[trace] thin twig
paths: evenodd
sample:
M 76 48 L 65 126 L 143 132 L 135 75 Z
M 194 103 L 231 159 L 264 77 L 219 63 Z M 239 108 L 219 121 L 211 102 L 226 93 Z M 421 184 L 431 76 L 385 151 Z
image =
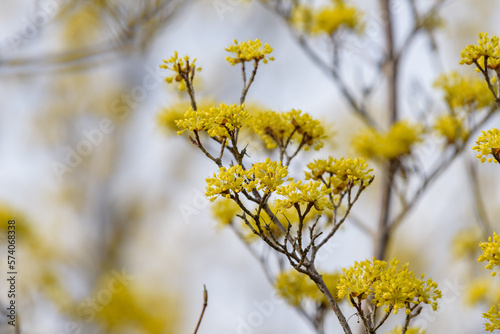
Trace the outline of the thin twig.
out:
M 205 284 L 204 286 L 203 297 L 203 306 L 202 311 L 199 318 L 197 325 L 195 329 L 194 334 L 197 334 L 199 328 L 204 315 L 204 313 L 208 303 L 208 295 Z

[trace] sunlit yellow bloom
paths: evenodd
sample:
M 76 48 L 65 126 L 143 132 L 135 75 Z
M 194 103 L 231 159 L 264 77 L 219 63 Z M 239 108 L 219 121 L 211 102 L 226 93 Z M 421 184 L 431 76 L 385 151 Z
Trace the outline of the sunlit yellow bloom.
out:
M 331 189 L 329 189 L 318 181 L 311 181 L 307 183 L 303 183 L 299 180 L 298 182 L 291 180 L 288 184 L 278 187 L 276 193 L 284 198 L 276 199 L 275 205 L 279 208 L 290 208 L 296 205 L 313 205 L 316 210 L 321 211 L 327 209 L 331 209 L 334 207 L 328 198 L 328 194 L 331 193 Z
M 262 42 L 258 39 L 255 39 L 255 41 L 249 40 L 246 42 L 240 42 L 239 44 L 235 38 L 234 45 L 228 46 L 225 50 L 233 53 L 237 56 L 233 57 L 226 57 L 226 59 L 231 65 L 235 65 L 239 63 L 253 60 L 258 63 L 261 59 L 265 64 L 269 60 L 273 61 L 275 57 L 267 57 L 273 50 L 266 42 L 262 48 Z
M 461 59 L 459 64 L 465 64 L 470 65 L 476 62 L 480 65 L 484 71 L 484 57 L 488 57 L 487 62 L 487 67 L 491 69 L 497 69 L 500 62 L 500 55 L 499 36 L 494 36 L 490 39 L 487 33 L 479 33 L 478 45 L 468 45 L 461 53 Z
M 493 235 L 493 239 L 489 237 L 487 242 L 480 243 L 479 245 L 483 252 L 478 258 L 478 262 L 488 261 L 490 263 L 484 268 L 488 269 L 493 270 L 494 266 L 500 266 L 500 237 L 494 231 Z M 492 271 L 492 276 L 496 275 L 496 271 Z
M 349 296 L 363 300 L 371 296 L 371 302 L 379 306 L 386 305 L 385 312 L 388 312 L 391 306 L 396 315 L 399 309 L 404 309 L 407 314 L 411 312 L 410 308 L 414 306 L 422 303 L 431 305 L 434 312 L 437 308 L 437 300 L 441 297 L 441 293 L 437 288 L 437 284 L 431 279 L 424 281 L 424 275 L 422 274 L 420 279 L 415 277 L 414 273 L 408 270 L 408 264 L 404 265 L 400 270 L 398 267 L 398 261 L 394 259 L 389 263 L 374 258 L 373 261 L 366 260 L 359 262 L 355 262 L 354 266 L 347 269 L 343 268 L 344 274 L 339 279 L 338 290 L 339 298 L 343 298 Z
M 248 178 L 253 180 L 249 182 L 248 188 L 255 188 L 258 190 L 263 190 L 265 194 L 275 191 L 277 187 L 281 185 L 284 181 L 283 179 L 288 175 L 288 171 L 286 166 L 282 166 L 281 162 L 272 161 L 268 157 L 265 162 L 256 163 L 252 165 L 248 172 Z
M 279 295 L 285 299 L 290 305 L 300 305 L 303 301 L 307 299 L 327 305 L 327 301 L 323 294 L 312 280 L 304 274 L 292 269 L 292 270 L 281 272 L 277 277 L 275 283 L 275 287 Z M 322 274 L 322 277 L 327 287 L 336 300 L 337 298 L 337 291 L 336 287 L 339 275 L 332 272 L 332 274 Z
M 242 127 L 249 116 L 247 112 L 244 111 L 244 105 L 228 105 L 221 103 L 220 107 L 214 107 L 199 109 L 195 111 L 191 108 L 186 112 L 182 118 L 175 121 L 176 124 L 179 129 L 178 134 L 182 134 L 185 130 L 194 131 L 206 131 L 207 134 L 212 137 L 229 138 L 234 130 Z
M 179 129 L 176 124 L 175 121 L 179 120 L 184 118 L 185 113 L 190 109 L 191 105 L 190 101 L 179 101 L 162 109 L 157 115 L 157 122 L 159 126 L 163 129 L 167 130 L 169 133 L 172 132 L 176 133 Z M 208 109 L 213 106 L 217 104 L 214 100 L 210 99 L 204 99 L 197 101 L 198 109 Z
M 419 124 L 412 124 L 407 121 L 403 120 L 395 123 L 393 125 L 387 132 L 379 132 L 371 128 L 367 129 L 354 137 L 352 144 L 355 150 L 362 155 L 368 158 L 375 159 L 394 159 L 411 153 L 412 148 L 423 140 L 423 127 Z
M 348 4 L 343 0 L 333 0 L 331 4 L 318 8 L 314 8 L 311 6 L 299 4 L 293 7 L 290 17 L 291 24 L 298 29 L 314 35 L 323 35 L 321 34 L 331 35 L 342 28 L 353 31 L 358 32 L 362 30 L 361 13 L 356 7 Z
M 455 71 L 449 73 L 440 75 L 434 83 L 434 87 L 438 88 L 444 92 L 444 98 L 450 109 L 465 107 L 469 112 L 471 108 L 479 109 L 490 106 L 494 103 L 494 98 L 487 85 L 484 79 L 474 76 L 468 76 L 462 75 Z
M 487 319 L 488 323 L 485 323 L 485 330 L 488 331 L 492 332 L 496 330 L 500 329 L 500 303 L 499 306 L 497 306 L 493 305 L 487 313 L 483 313 L 483 318 Z
M 476 156 L 483 164 L 485 161 L 497 163 L 500 162 L 500 129 L 495 128 L 485 131 L 481 131 L 481 134 L 476 141 L 476 145 L 471 148 L 479 153 Z M 487 158 L 490 154 L 494 157 Z
M 324 129 L 319 120 L 314 120 L 309 114 L 303 113 L 299 110 L 292 109 L 290 112 L 279 112 L 269 111 L 259 112 L 249 119 L 249 125 L 254 132 L 263 140 L 268 149 L 273 149 L 278 146 L 283 147 L 288 143 L 296 143 L 300 144 L 302 141 L 305 150 L 312 146 L 317 150 L 323 147 L 323 141 L 326 137 Z
M 232 194 L 236 194 L 243 190 L 247 180 L 246 176 L 248 172 L 244 170 L 241 165 L 235 165 L 226 169 L 225 167 L 221 167 L 218 174 L 214 173 L 212 178 L 206 178 L 207 186 L 205 192 L 205 196 L 209 197 L 212 202 L 219 196 L 223 196 L 227 198 L 230 198 Z
M 164 64 L 160 64 L 160 68 L 167 69 L 173 71 L 174 73 L 173 75 L 165 79 L 167 83 L 178 82 L 179 84 L 179 90 L 182 90 L 186 88 L 186 84 L 185 80 L 187 79 L 191 82 L 194 77 L 194 73 L 201 71 L 201 67 L 198 67 L 195 65 L 196 59 L 190 60 L 189 56 L 187 56 L 180 58 L 177 51 L 175 51 L 173 56 L 167 60 L 163 60 Z
M 368 169 L 368 165 L 363 158 L 348 158 L 334 159 L 332 156 L 327 159 L 318 159 L 307 165 L 311 172 L 305 172 L 306 179 L 321 180 L 326 183 L 327 186 L 332 189 L 334 193 L 339 193 L 347 189 L 349 184 L 352 186 L 357 185 L 359 186 L 363 184 L 367 185 L 374 177 L 370 174 L 374 169 Z

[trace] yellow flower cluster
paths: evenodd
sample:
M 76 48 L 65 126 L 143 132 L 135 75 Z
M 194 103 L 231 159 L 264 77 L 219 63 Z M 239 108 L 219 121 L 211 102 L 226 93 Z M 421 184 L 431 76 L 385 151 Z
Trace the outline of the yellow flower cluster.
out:
M 306 275 L 292 269 L 292 270 L 281 272 L 277 277 L 275 283 L 275 288 L 280 296 L 284 298 L 290 305 L 300 305 L 301 302 L 307 299 L 327 305 L 326 299 L 313 281 Z M 330 274 L 322 274 L 322 277 L 327 287 L 336 300 L 337 292 L 336 286 L 337 284 L 339 275 L 334 273 Z
M 177 132 L 178 128 L 175 121 L 182 119 L 187 110 L 191 107 L 190 101 L 180 101 L 162 109 L 157 116 L 157 122 L 160 127 L 170 132 Z M 214 100 L 210 99 L 202 99 L 201 101 L 197 101 L 197 104 L 200 109 L 208 109 L 216 104 Z
M 445 138 L 448 144 L 456 143 L 454 142 L 458 141 L 464 141 L 468 136 L 470 132 L 466 129 L 462 118 L 455 114 L 446 114 L 440 116 L 436 119 L 433 127 L 436 133 L 441 137 Z
M 494 231 L 493 235 L 493 239 L 489 237 L 487 242 L 480 243 L 479 245 L 483 252 L 478 258 L 478 262 L 488 261 L 490 263 L 484 268 L 492 270 L 494 266 L 500 266 L 500 237 Z M 492 276 L 496 276 L 496 272 L 492 271 Z
M 435 87 L 443 91 L 444 95 L 444 99 L 451 110 L 463 107 L 468 111 L 472 109 L 479 109 L 490 106 L 494 103 L 494 98 L 489 89 L 485 80 L 475 76 L 474 77 L 462 75 L 455 71 L 440 75 L 434 83 L 434 87 Z
M 214 137 L 227 138 L 231 136 L 231 132 L 242 127 L 245 121 L 249 116 L 247 112 L 243 110 L 245 105 L 236 105 L 238 104 L 228 105 L 223 103 L 218 107 L 213 107 L 195 110 L 191 108 L 184 114 L 183 118 L 176 120 L 175 122 L 180 131 L 178 131 L 179 136 L 180 134 L 187 130 L 192 131 L 206 131 L 209 136 Z
M 465 64 L 470 65 L 476 62 L 480 65 L 484 71 L 484 58 L 487 57 L 487 67 L 491 69 L 497 69 L 500 64 L 500 53 L 499 36 L 494 36 L 490 39 L 487 33 L 479 33 L 478 45 L 468 45 L 461 53 L 461 60 L 459 64 Z
M 350 182 L 352 186 L 356 185 L 360 186 L 360 185 L 369 183 L 374 177 L 370 174 L 374 169 L 368 169 L 368 165 L 363 158 L 348 158 L 334 159 L 332 156 L 327 159 L 318 159 L 307 165 L 310 171 L 305 173 L 306 180 L 312 179 L 315 180 L 321 180 L 326 183 L 327 186 L 333 190 L 333 193 L 337 194 L 347 189 Z M 325 179 L 323 174 L 327 174 Z
M 309 114 L 303 113 L 299 110 L 292 109 L 290 112 L 282 112 L 266 111 L 255 114 L 249 121 L 249 125 L 254 132 L 264 141 L 266 148 L 273 149 L 278 146 L 283 147 L 288 141 L 289 143 L 304 141 L 304 149 L 307 150 L 311 146 L 318 150 L 323 147 L 323 141 L 326 137 L 324 129 L 319 120 L 314 120 Z
M 441 292 L 437 289 L 437 285 L 431 278 L 424 282 L 422 273 L 421 279 L 416 278 L 413 272 L 408 270 L 408 264 L 404 265 L 400 270 L 397 266 L 399 262 L 394 259 L 389 263 L 374 258 L 373 261 L 366 260 L 359 262 L 355 262 L 354 266 L 343 270 L 345 274 L 339 277 L 338 292 L 339 299 L 349 296 L 363 300 L 371 296 L 371 302 L 379 306 L 385 305 L 387 313 L 391 307 L 396 315 L 399 309 L 404 309 L 407 314 L 411 313 L 411 308 L 422 303 L 431 305 L 434 311 L 437 309 L 437 301 L 441 296 Z
M 333 0 L 332 4 L 316 9 L 310 6 L 299 4 L 293 8 L 290 17 L 291 24 L 301 31 L 315 35 L 323 35 L 321 34 L 331 35 L 342 28 L 358 32 L 362 30 L 361 13 L 357 8 L 348 4 L 343 0 Z
M 500 129 L 495 128 L 485 131 L 481 131 L 481 134 L 476 141 L 476 145 L 471 148 L 479 153 L 475 156 L 483 163 L 486 161 L 495 163 L 500 162 Z M 491 154 L 494 158 L 486 158 Z
M 408 327 L 406 331 L 406 334 L 426 334 L 426 332 L 424 329 L 417 327 Z M 402 326 L 396 326 L 390 331 L 385 333 L 388 334 L 401 334 L 403 329 Z
M 174 81 L 179 83 L 179 90 L 183 90 L 186 88 L 186 84 L 185 79 L 187 78 L 192 81 L 195 71 L 201 71 L 201 67 L 196 67 L 195 62 L 196 62 L 196 58 L 190 61 L 189 55 L 182 58 L 180 58 L 177 51 L 175 51 L 173 56 L 167 60 L 163 60 L 163 64 L 161 64 L 159 68 L 171 70 L 175 74 L 165 79 L 167 83 L 171 83 Z
M 487 319 L 490 323 L 485 323 L 485 330 L 491 332 L 496 331 L 494 330 L 500 329 L 500 304 L 497 306 L 493 305 L 487 313 L 483 313 L 483 318 Z
M 380 132 L 372 128 L 366 130 L 355 136 L 352 142 L 352 145 L 357 152 L 366 157 L 372 159 L 394 159 L 409 154 L 414 145 L 422 141 L 423 129 L 422 125 L 418 124 L 412 124 L 407 121 L 403 120 L 395 123 L 393 125 L 387 132 Z
M 252 165 L 248 172 L 247 178 L 251 180 L 248 184 L 248 188 L 262 190 L 267 194 L 274 191 L 284 182 L 283 180 L 288 174 L 288 170 L 286 166 L 282 166 L 281 162 L 272 161 L 268 157 L 265 162 L 256 163 Z
M 280 210 L 286 209 L 298 205 L 308 205 L 312 204 L 316 210 L 321 211 L 328 209 L 333 209 L 333 206 L 327 195 L 331 193 L 331 189 L 328 188 L 319 181 L 311 181 L 307 183 L 303 183 L 299 180 L 298 182 L 291 180 L 288 184 L 278 187 L 276 193 L 284 198 L 275 200 L 276 207 Z
M 274 50 L 266 42 L 262 48 L 262 43 L 259 39 L 255 39 L 255 41 L 249 40 L 246 42 L 240 42 L 239 44 L 235 38 L 234 43 L 236 44 L 228 46 L 225 50 L 233 53 L 237 56 L 233 57 L 226 57 L 226 59 L 231 65 L 235 65 L 239 63 L 253 60 L 258 63 L 261 59 L 265 64 L 269 60 L 273 61 L 275 57 L 266 57 Z
M 286 166 L 282 166 L 280 162 L 271 161 L 268 157 L 265 162 L 253 164 L 251 168 L 245 171 L 241 165 L 235 165 L 228 168 L 221 167 L 218 174 L 214 173 L 212 178 L 206 178 L 207 186 L 205 194 L 211 201 L 215 201 L 216 198 L 221 195 L 227 198 L 231 198 L 231 194 L 237 194 L 243 190 L 250 192 L 254 190 L 262 190 L 266 193 L 274 192 L 284 181 L 283 179 L 289 174 Z

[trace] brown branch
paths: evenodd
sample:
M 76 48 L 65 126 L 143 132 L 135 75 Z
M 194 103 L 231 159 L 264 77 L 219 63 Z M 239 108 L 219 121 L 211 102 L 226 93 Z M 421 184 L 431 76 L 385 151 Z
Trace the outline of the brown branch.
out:
M 204 286 L 203 299 L 203 306 L 202 311 L 199 318 L 197 325 L 195 329 L 194 334 L 197 334 L 199 328 L 205 312 L 208 302 L 208 295 L 205 284 Z

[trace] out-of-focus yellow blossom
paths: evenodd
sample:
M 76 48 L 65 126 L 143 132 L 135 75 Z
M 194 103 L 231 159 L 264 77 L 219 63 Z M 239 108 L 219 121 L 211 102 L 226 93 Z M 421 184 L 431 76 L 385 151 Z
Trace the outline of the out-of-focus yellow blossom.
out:
M 465 297 L 465 302 L 467 305 L 474 306 L 480 303 L 485 302 L 490 303 L 491 298 L 488 297 L 492 295 L 492 286 L 491 277 L 481 277 L 473 280 L 468 284 Z
M 159 126 L 163 129 L 167 130 L 169 133 L 172 132 L 176 133 L 179 129 L 174 121 L 184 118 L 185 113 L 190 109 L 191 105 L 190 101 L 180 101 L 178 102 L 163 108 L 157 115 L 157 122 Z M 208 109 L 213 106 L 217 104 L 214 99 L 204 99 L 197 101 L 198 109 Z
M 462 75 L 455 71 L 440 75 L 434 83 L 434 87 L 442 90 L 444 94 L 444 98 L 450 109 L 465 107 L 468 112 L 473 108 L 479 109 L 490 106 L 494 103 L 494 98 L 489 89 L 485 80 L 475 76 L 468 76 Z
M 214 173 L 212 178 L 206 178 L 207 186 L 205 192 L 205 196 L 207 196 L 212 202 L 216 200 L 218 196 L 223 196 L 227 198 L 231 198 L 231 194 L 236 194 L 243 190 L 246 184 L 247 178 L 247 171 L 242 169 L 244 168 L 240 165 L 235 165 L 226 169 L 225 167 L 221 167 L 218 174 Z
M 325 131 L 320 121 L 312 119 L 310 115 L 299 110 L 292 109 L 290 112 L 280 112 L 268 111 L 260 112 L 249 119 L 249 125 L 254 132 L 263 140 L 267 149 L 273 149 L 279 146 L 284 147 L 287 142 L 294 143 L 304 141 L 304 149 L 307 150 L 311 146 L 318 150 L 323 147 L 323 140 L 326 138 Z
M 234 219 L 238 217 L 236 215 L 242 212 L 241 208 L 239 207 L 237 203 L 231 200 L 225 198 L 221 198 L 214 203 L 211 208 L 213 217 L 216 219 L 221 227 L 233 224 Z
M 178 135 L 182 134 L 185 130 L 194 131 L 206 131 L 210 137 L 229 138 L 233 131 L 242 127 L 249 116 L 247 112 L 244 109 L 244 105 L 228 105 L 221 103 L 220 107 L 213 107 L 202 109 L 194 110 L 191 108 L 186 112 L 182 118 L 175 121 L 175 123 L 180 130 L 178 131 Z
M 174 300 L 169 296 L 155 289 L 152 291 L 141 289 L 131 282 L 119 282 L 111 275 L 104 275 L 101 279 L 96 290 L 98 295 L 103 291 L 109 292 L 109 299 L 106 303 L 99 305 L 99 311 L 95 313 L 95 319 L 104 329 L 105 333 L 115 334 L 128 332 L 141 333 L 178 333 L 179 329 L 176 325 L 178 314 L 178 300 Z M 86 308 L 90 309 L 94 307 L 92 303 L 87 301 Z M 85 317 L 89 314 L 86 310 Z M 112 284 L 109 282 L 116 282 Z
M 479 244 L 482 238 L 482 234 L 479 228 L 475 227 L 471 228 L 467 228 L 460 231 L 455 235 L 452 241 L 452 251 L 453 255 L 457 258 L 465 258 L 476 257 L 479 250 L 478 244 Z
M 497 306 L 493 305 L 487 313 L 483 313 L 483 318 L 487 319 L 488 323 L 485 323 L 485 330 L 491 332 L 496 331 L 494 330 L 500 329 L 500 303 L 499 306 Z
M 239 63 L 253 60 L 258 63 L 261 59 L 265 64 L 269 60 L 273 61 L 275 57 L 266 57 L 274 50 L 266 42 L 263 47 L 261 42 L 258 38 L 253 41 L 251 39 L 246 42 L 240 42 L 239 44 L 235 38 L 234 45 L 228 46 L 225 50 L 229 52 L 235 53 L 235 57 L 226 56 L 226 60 L 232 65 L 235 65 Z
M 382 133 L 370 128 L 355 136 L 352 142 L 353 148 L 359 153 L 365 157 L 372 159 L 394 159 L 411 153 L 413 146 L 419 143 L 423 140 L 423 126 L 420 124 L 412 124 L 407 121 L 403 120 L 395 123 L 393 125 L 387 132 Z
M 368 165 L 363 158 L 348 158 L 334 159 L 332 156 L 327 159 L 318 159 L 307 165 L 311 172 L 305 172 L 306 179 L 321 180 L 326 183 L 328 187 L 333 189 L 333 193 L 337 194 L 345 190 L 348 186 L 349 181 L 353 186 L 356 185 L 369 184 L 374 177 L 370 174 L 374 169 L 368 169 Z M 323 176 L 326 172 L 327 176 Z
M 433 127 L 438 135 L 445 138 L 448 144 L 452 144 L 458 141 L 464 141 L 468 137 L 469 133 L 464 124 L 463 119 L 456 115 L 446 114 L 440 116 L 436 119 Z
M 468 45 L 461 53 L 461 59 L 459 64 L 464 64 L 471 65 L 476 61 L 481 67 L 484 71 L 484 57 L 488 57 L 487 62 L 487 67 L 491 69 L 497 69 L 500 64 L 500 55 L 499 36 L 494 36 L 490 39 L 487 33 L 479 33 L 478 45 Z
M 178 89 L 183 91 L 186 87 L 186 83 L 185 80 L 187 79 L 192 82 L 195 72 L 201 71 L 201 67 L 195 66 L 196 58 L 192 60 L 187 55 L 183 58 L 179 58 L 177 51 L 174 51 L 174 55 L 167 60 L 163 60 L 164 64 L 161 64 L 159 68 L 171 70 L 175 73 L 171 76 L 165 79 L 167 83 L 178 82 L 179 84 Z
M 483 242 L 479 244 L 479 245 L 483 252 L 478 258 L 478 262 L 488 261 L 490 263 L 484 268 L 492 270 L 494 266 L 500 266 L 500 237 L 494 231 L 492 240 L 491 235 L 488 239 L 488 242 Z M 496 275 L 496 271 L 492 271 L 492 276 Z
M 333 205 L 328 198 L 328 194 L 331 193 L 331 189 L 329 189 L 318 181 L 310 181 L 307 183 L 302 183 L 299 179 L 298 183 L 292 180 L 288 184 L 278 187 L 276 193 L 284 198 L 276 200 L 275 204 L 279 210 L 290 208 L 296 205 L 307 205 L 312 204 L 316 210 L 321 211 L 327 209 L 333 209 Z
M 252 189 L 255 188 L 258 190 L 263 190 L 267 194 L 275 191 L 277 187 L 281 185 L 285 181 L 283 180 L 288 174 L 288 170 L 286 166 L 282 166 L 281 162 L 272 161 L 268 157 L 265 162 L 255 163 L 251 167 L 248 172 L 248 178 L 253 181 L 249 181 L 248 187 Z
M 426 334 L 426 332 L 424 329 L 417 327 L 408 327 L 406 331 L 406 334 Z M 396 326 L 390 331 L 385 333 L 388 334 L 401 334 L 403 329 L 402 326 Z
M 295 6 L 292 10 L 290 17 L 291 24 L 301 31 L 315 35 L 323 35 L 321 34 L 331 35 L 342 28 L 353 31 L 358 32 L 362 31 L 361 12 L 355 7 L 348 4 L 343 0 L 332 0 L 329 5 L 318 8 L 314 8 L 310 6 L 300 4 Z
M 399 262 L 394 259 L 389 263 L 374 259 L 371 261 L 367 260 L 359 262 L 355 262 L 354 266 L 347 269 L 343 268 L 344 274 L 339 279 L 338 289 L 339 299 L 349 295 L 354 298 L 363 300 L 371 296 L 371 302 L 379 306 L 386 305 L 385 312 L 388 312 L 391 306 L 396 315 L 399 309 L 404 309 L 407 314 L 411 312 L 410 308 L 414 306 L 422 303 L 431 305 L 434 311 L 437 310 L 437 300 L 441 297 L 441 293 L 437 288 L 437 284 L 431 279 L 424 281 L 424 275 L 422 274 L 420 279 L 415 277 L 414 273 L 408 270 L 408 264 L 404 265 L 400 270 L 397 266 Z
M 500 129 L 495 128 L 485 131 L 481 131 L 481 134 L 476 141 L 476 145 L 471 148 L 479 153 L 475 156 L 483 163 L 487 161 L 496 163 L 500 162 Z M 494 157 L 491 158 L 487 158 L 490 154 Z
M 275 283 L 275 287 L 279 295 L 285 299 L 290 305 L 300 305 L 302 301 L 309 299 L 326 305 L 327 303 L 326 299 L 314 282 L 306 275 L 292 269 L 290 270 L 281 272 L 277 277 Z M 338 274 L 333 273 L 331 274 L 322 274 L 322 277 L 327 287 L 336 300 L 337 292 L 336 286 L 338 281 Z

